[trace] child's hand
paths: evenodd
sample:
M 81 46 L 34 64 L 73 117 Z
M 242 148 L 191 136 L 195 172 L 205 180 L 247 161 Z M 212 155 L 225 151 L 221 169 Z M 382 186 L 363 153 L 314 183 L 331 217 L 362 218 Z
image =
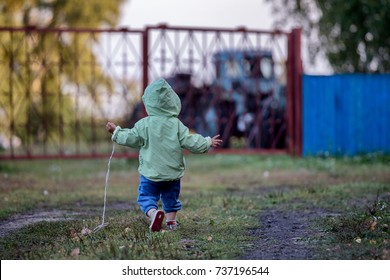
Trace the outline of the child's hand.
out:
M 106 126 L 106 130 L 110 133 L 112 134 L 114 131 L 116 127 L 116 126 L 115 124 L 111 122 L 107 122 Z
M 216 148 L 214 147 L 219 147 L 223 142 L 223 140 L 219 139 L 220 135 L 219 134 L 211 138 L 211 147 Z

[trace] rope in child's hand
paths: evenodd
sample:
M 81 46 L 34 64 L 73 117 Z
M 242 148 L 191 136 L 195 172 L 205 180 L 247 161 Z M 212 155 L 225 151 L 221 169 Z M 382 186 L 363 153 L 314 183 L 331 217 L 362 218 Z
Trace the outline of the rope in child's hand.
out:
M 104 198 L 104 202 L 102 218 L 102 223 L 96 227 L 95 228 L 93 231 L 93 233 L 95 233 L 104 227 L 108 225 L 108 223 L 105 223 L 106 202 L 107 191 L 108 187 L 108 179 L 109 177 L 111 160 L 113 156 L 115 149 L 115 143 L 114 141 L 112 151 L 108 162 L 108 166 L 105 181 L 105 185 Z

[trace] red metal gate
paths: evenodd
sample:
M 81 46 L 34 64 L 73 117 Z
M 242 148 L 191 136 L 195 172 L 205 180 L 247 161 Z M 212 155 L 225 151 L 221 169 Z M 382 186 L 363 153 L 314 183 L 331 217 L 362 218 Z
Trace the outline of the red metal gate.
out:
M 105 156 L 110 149 L 109 138 L 103 127 L 107 120 L 112 120 L 124 126 L 129 126 L 143 115 L 140 99 L 143 90 L 148 83 L 156 78 L 165 77 L 182 96 L 183 108 L 181 118 L 192 129 L 204 133 L 213 131 L 222 135 L 228 148 L 243 148 L 247 151 L 286 151 L 299 154 L 300 75 L 302 71 L 300 59 L 300 30 L 289 33 L 278 31 L 271 32 L 258 30 L 194 28 L 161 26 L 151 26 L 141 30 L 115 29 L 70 29 L 0 28 L 0 71 L 2 78 L 0 84 L 2 91 L 0 95 L 0 158 L 15 158 L 90 157 Z M 264 83 L 265 77 L 252 71 L 253 77 L 259 81 L 250 94 L 253 98 L 245 103 L 240 112 L 244 114 L 250 106 L 252 123 L 245 131 L 237 131 L 237 126 L 245 127 L 244 115 L 240 116 L 237 108 L 240 104 L 225 85 L 247 83 L 243 80 L 237 82 L 225 77 L 220 73 L 226 54 L 237 59 L 246 59 L 248 69 L 261 62 L 261 56 L 249 56 L 257 52 L 271 57 L 273 78 L 268 84 Z M 122 148 L 116 154 L 128 157 L 136 155 L 136 151 Z M 287 90 L 285 99 L 276 96 L 284 86 Z M 240 93 L 247 99 L 248 93 L 243 88 Z

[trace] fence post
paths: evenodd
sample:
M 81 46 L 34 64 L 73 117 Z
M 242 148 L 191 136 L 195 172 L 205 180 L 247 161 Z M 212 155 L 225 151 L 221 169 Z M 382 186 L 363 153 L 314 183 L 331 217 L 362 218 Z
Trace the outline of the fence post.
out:
M 145 27 L 142 34 L 142 47 L 141 45 L 142 51 L 142 55 L 143 59 L 142 64 L 143 86 L 141 95 L 143 95 L 143 93 L 149 82 L 149 32 L 150 28 L 149 27 Z M 146 109 L 142 102 L 142 108 L 143 116 L 147 116 Z
M 296 28 L 289 34 L 288 41 L 288 61 L 287 100 L 287 108 L 286 112 L 287 116 L 287 135 L 286 139 L 288 152 L 292 155 L 301 156 L 302 154 L 302 75 L 303 71 L 301 55 L 301 28 Z
M 146 27 L 143 32 L 142 46 L 143 64 L 142 63 L 143 71 L 143 90 L 146 88 L 149 82 L 148 70 L 149 64 L 149 53 L 148 55 L 149 49 L 149 32 L 150 28 L 148 27 Z
M 9 71 L 8 75 L 9 79 L 9 93 L 10 115 L 10 136 L 9 138 L 10 142 L 10 146 L 11 158 L 15 157 L 14 150 L 13 141 L 13 137 L 15 134 L 16 126 L 15 128 L 14 109 L 14 98 L 13 93 L 14 89 L 13 78 L 15 64 L 14 61 L 14 45 L 13 47 L 14 39 L 14 33 L 11 29 L 10 33 L 10 37 L 11 47 L 9 61 Z

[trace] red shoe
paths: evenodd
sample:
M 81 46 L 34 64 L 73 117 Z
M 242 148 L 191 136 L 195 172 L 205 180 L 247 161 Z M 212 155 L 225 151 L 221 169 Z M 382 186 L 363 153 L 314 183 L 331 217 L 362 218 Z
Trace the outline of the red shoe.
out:
M 167 221 L 166 224 L 168 230 L 176 230 L 178 227 L 178 222 L 177 224 L 176 220 L 170 220 L 172 221 Z
M 164 215 L 165 215 L 163 211 L 161 210 L 156 210 L 153 214 L 151 221 L 150 227 L 149 227 L 152 232 L 157 232 L 161 230 L 163 221 L 164 219 Z

